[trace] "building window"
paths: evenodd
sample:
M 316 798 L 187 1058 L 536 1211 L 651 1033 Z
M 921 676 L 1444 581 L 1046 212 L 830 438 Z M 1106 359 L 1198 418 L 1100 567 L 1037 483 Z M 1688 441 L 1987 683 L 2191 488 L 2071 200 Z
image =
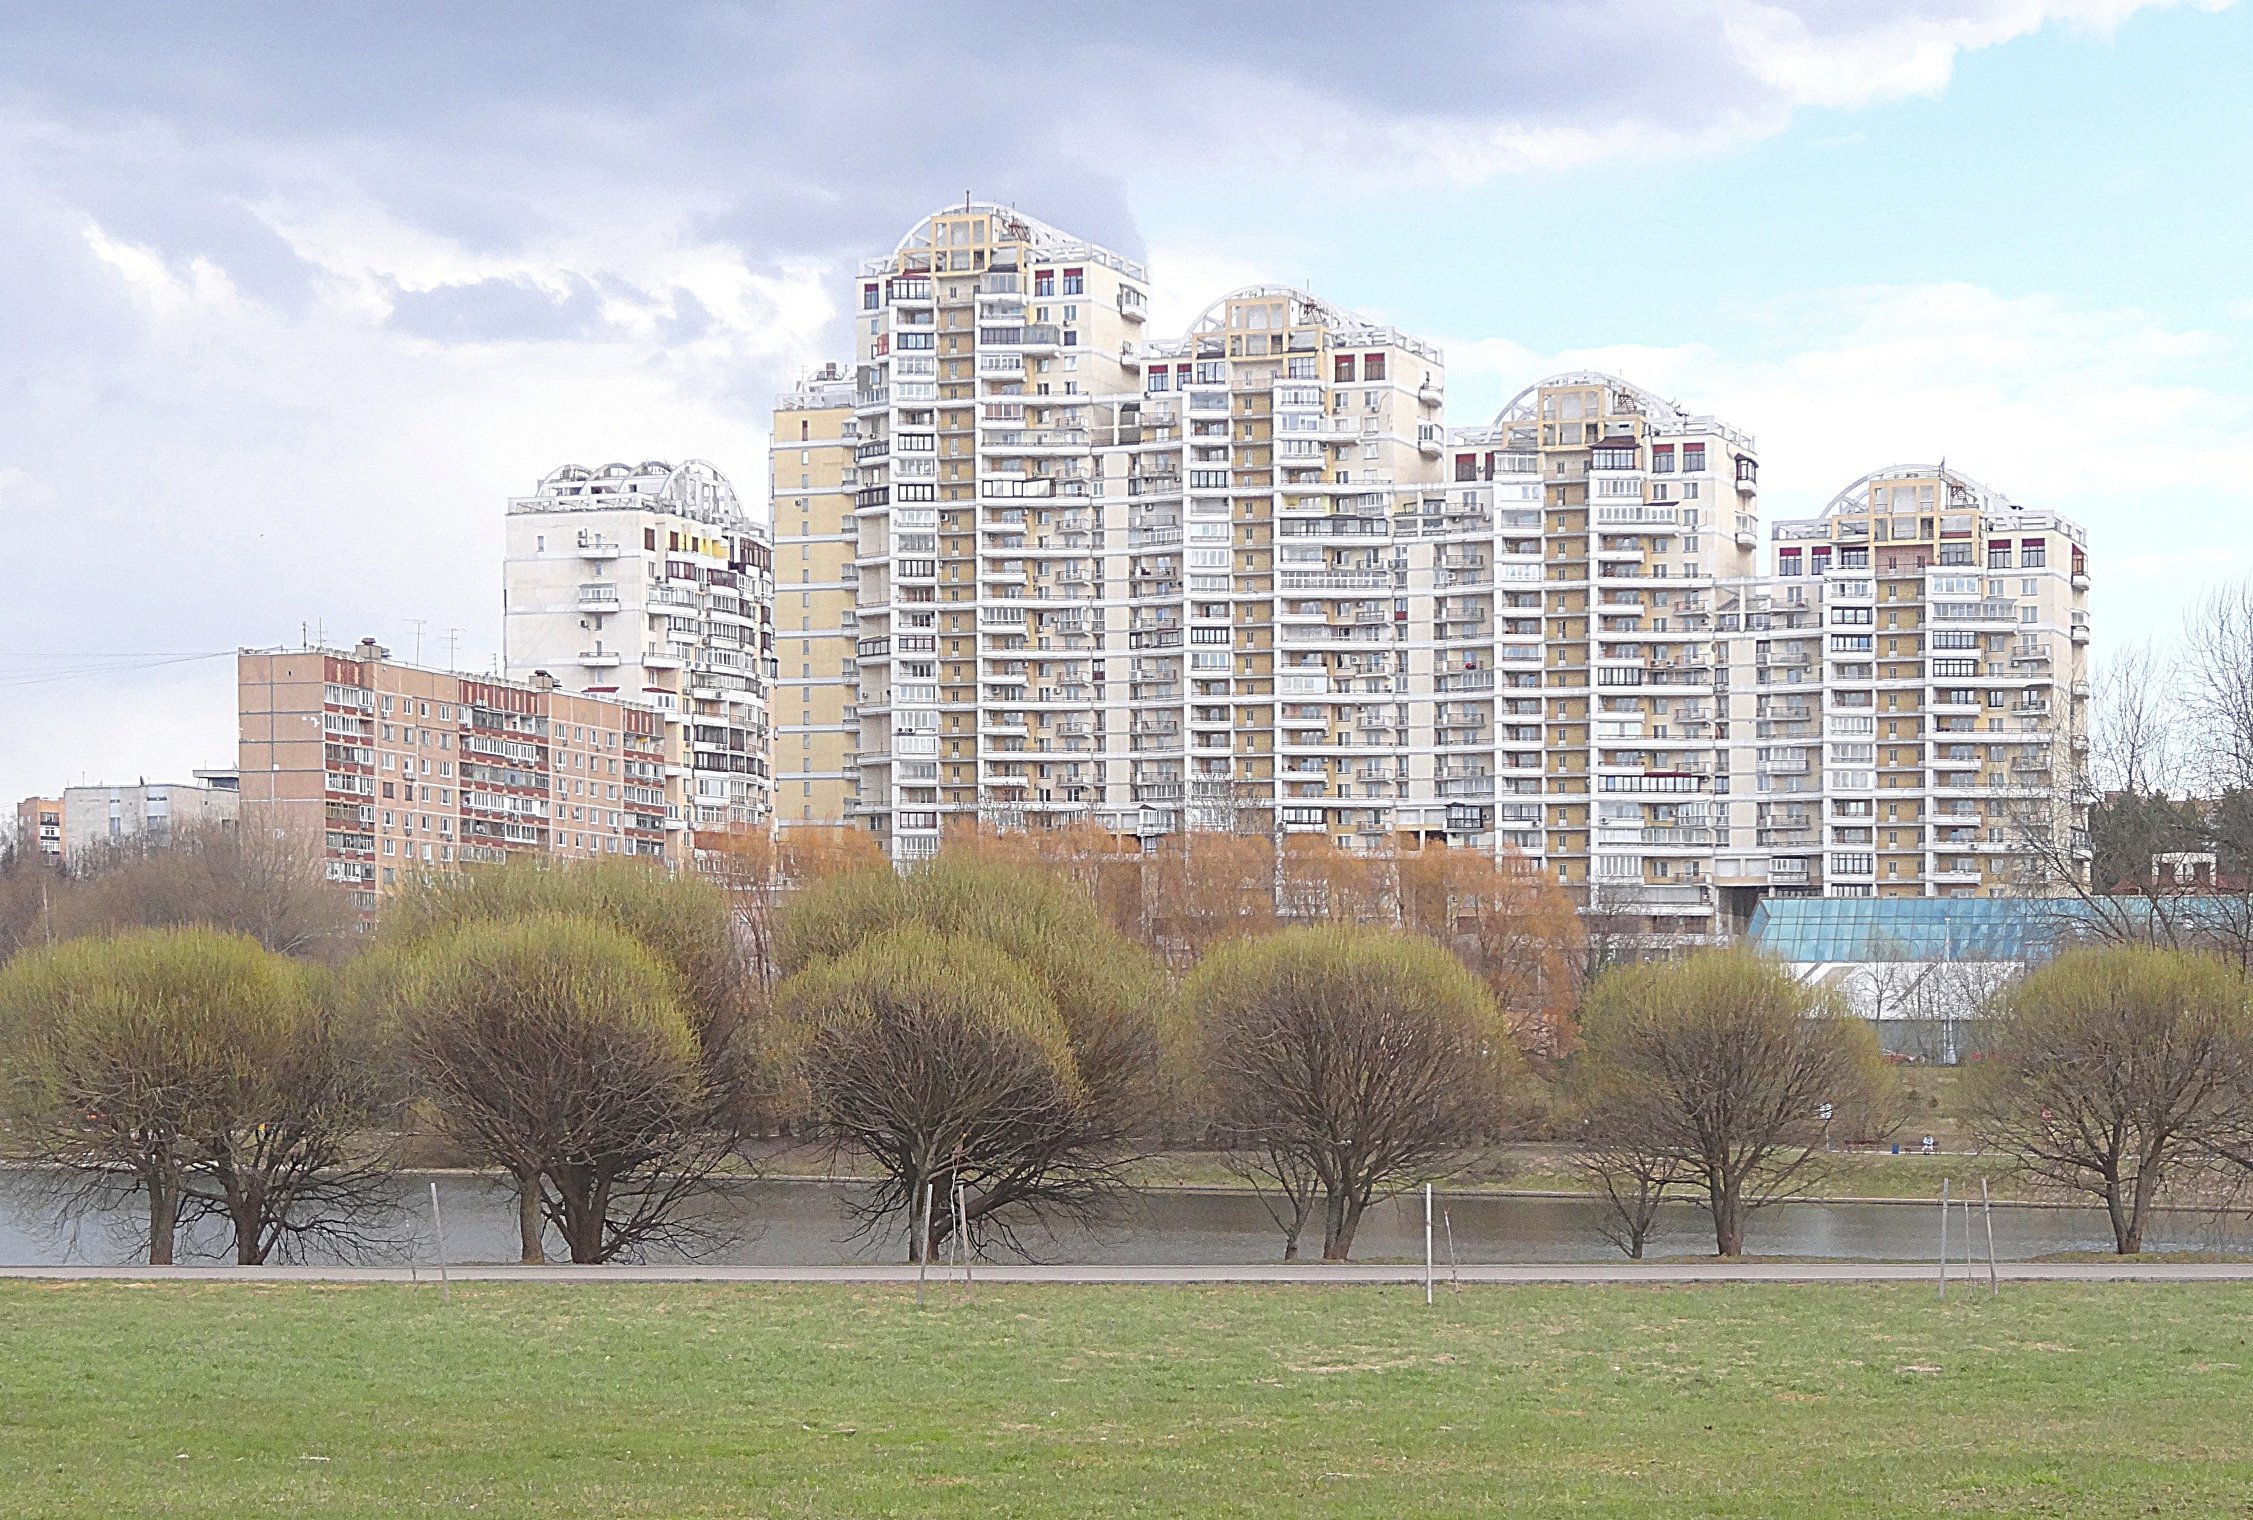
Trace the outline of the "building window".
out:
M 1352 383 L 1356 377 L 1356 359 L 1354 355 L 1342 354 L 1334 357 L 1334 383 Z
M 1061 293 L 1065 295 L 1079 295 L 1084 293 L 1084 270 L 1075 268 L 1067 268 L 1063 271 Z

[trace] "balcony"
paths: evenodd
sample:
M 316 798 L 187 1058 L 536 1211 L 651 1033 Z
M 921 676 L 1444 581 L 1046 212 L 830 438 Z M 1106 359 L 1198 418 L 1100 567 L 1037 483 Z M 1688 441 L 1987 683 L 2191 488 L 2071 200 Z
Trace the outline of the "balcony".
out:
M 619 651 L 599 649 L 580 652 L 577 658 L 579 664 L 584 667 L 600 669 L 613 668 L 620 664 L 622 657 Z
M 613 612 L 618 610 L 621 604 L 618 586 L 606 585 L 583 585 L 578 589 L 577 606 L 581 611 L 600 612 Z

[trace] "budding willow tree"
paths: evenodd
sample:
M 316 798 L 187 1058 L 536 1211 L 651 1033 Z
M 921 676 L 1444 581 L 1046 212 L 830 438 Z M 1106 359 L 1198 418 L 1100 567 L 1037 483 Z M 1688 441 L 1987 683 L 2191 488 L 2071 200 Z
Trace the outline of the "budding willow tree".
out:
M 534 1181 L 534 1196 L 576 1263 L 600 1263 L 676 1234 L 678 1207 L 726 1153 L 729 1134 L 712 1126 L 699 1048 L 678 979 L 645 948 L 614 928 L 582 919 L 542 916 L 511 922 L 471 923 L 431 943 L 403 970 L 397 1035 L 410 1072 L 449 1133 L 472 1154 Z
M 1707 951 L 1670 962 L 1616 967 L 1593 982 L 1582 1011 L 1582 1049 L 1567 1063 L 1566 1082 L 1596 1143 L 1632 1159 L 1645 1175 L 1625 1179 L 1637 1202 L 1661 1175 L 1684 1178 L 1711 1215 L 1718 1255 L 1741 1255 L 1747 1218 L 1757 1208 L 1793 1195 L 1812 1178 L 1822 1137 L 1822 1108 L 1855 1113 L 1860 1128 L 1882 1128 L 1892 1110 L 1894 1083 L 1870 1027 L 1795 980 L 1781 965 L 1746 951 Z
M 2139 1252 L 2154 1204 L 2170 1181 L 2213 1154 L 2253 1160 L 2253 1022 L 2247 1014 L 2248 977 L 2229 961 L 2182 951 L 2116 945 L 2067 953 L 2032 971 L 1998 1001 L 1981 1056 L 1965 1073 L 1976 1129 L 1984 1143 L 2009 1152 L 2036 1177 L 2101 1199 L 2121 1254 Z
M 776 1013 L 801 1100 L 814 1124 L 839 1145 L 873 1160 L 884 1179 L 870 1216 L 906 1210 L 919 1221 L 926 1187 L 938 1198 L 930 1233 L 910 1249 L 930 1249 L 953 1231 L 946 1204 L 959 1186 L 973 1244 L 1011 1236 L 1013 1222 L 1046 1214 L 1084 1217 L 1117 1189 L 1119 1164 L 1168 1112 L 1173 1051 L 1169 990 L 1154 960 L 1105 924 L 1090 898 L 1055 877 L 1012 870 L 986 859 L 945 855 L 905 876 L 883 869 L 839 877 L 798 897 L 785 916 L 778 948 L 787 979 L 777 993 Z
M 106 1206 L 124 1178 L 145 1204 L 147 1259 L 153 1266 L 172 1263 L 182 1223 L 213 1215 L 227 1222 L 238 1264 L 260 1264 L 278 1249 L 352 1246 L 381 1207 L 386 1165 L 365 1143 L 378 1114 L 373 1067 L 336 1015 L 325 978 L 242 937 L 203 929 L 162 929 L 82 938 L 20 956 L 0 974 L 0 1088 L 18 1149 L 76 1180 L 57 1196 L 66 1213 Z
M 1196 1024 L 1201 1068 L 1222 1142 L 1240 1169 L 1277 1189 L 1285 1200 L 1285 1259 L 1296 1256 L 1299 1237 L 1320 1204 L 1324 1260 L 1346 1260 L 1368 1204 L 1417 1180 L 1456 1171 L 1473 1144 L 1494 1134 L 1506 1117 L 1509 1088 L 1521 1069 L 1508 1022 L 1484 985 L 1451 952 L 1419 936 L 1378 929 L 1309 928 L 1226 945 L 1209 952 L 1184 984 L 1183 1000 Z
M 457 1137 L 517 1180 L 521 1259 L 544 1260 L 543 1224 L 555 1225 L 575 1261 L 601 1261 L 686 1237 L 683 1207 L 696 1188 L 730 1157 L 769 1096 L 745 955 L 722 887 L 636 861 L 555 862 L 527 859 L 428 883 L 386 908 L 375 951 L 353 970 L 364 1007 L 400 1022 L 406 1077 Z

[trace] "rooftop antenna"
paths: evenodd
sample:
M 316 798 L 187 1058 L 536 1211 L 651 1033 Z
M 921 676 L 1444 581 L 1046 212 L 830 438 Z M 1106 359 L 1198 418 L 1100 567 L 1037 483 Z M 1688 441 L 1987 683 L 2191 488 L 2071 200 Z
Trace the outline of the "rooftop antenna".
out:
M 458 666 L 458 648 L 459 640 L 464 630 L 457 627 L 449 627 L 448 632 L 448 670 L 455 670 Z
M 414 642 L 414 664 L 419 667 L 422 662 L 422 648 L 423 636 L 426 620 L 418 618 L 407 620 L 413 632 Z

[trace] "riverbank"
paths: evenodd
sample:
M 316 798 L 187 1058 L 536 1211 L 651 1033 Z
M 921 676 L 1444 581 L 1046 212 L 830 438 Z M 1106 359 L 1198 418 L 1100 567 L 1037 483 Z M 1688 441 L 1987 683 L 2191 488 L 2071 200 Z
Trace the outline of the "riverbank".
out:
M 455 1284 L 451 1293 L 387 1286 L 0 1283 L 8 1371 L 0 1392 L 0 1516 L 397 1516 L 441 1510 L 492 1517 L 651 1515 L 1125 1516 L 1684 1514 L 2186 1516 L 2233 1512 L 2253 1485 L 2239 1414 L 2253 1381 L 2253 1299 L 2231 1287 L 2028 1285 L 1941 1301 L 1923 1282 L 1850 1288 L 1735 1286 L 1605 1292 L 1533 1287 L 1445 1290 L 1430 1310 L 1409 1287 L 951 1287 L 918 1312 L 911 1287 Z

